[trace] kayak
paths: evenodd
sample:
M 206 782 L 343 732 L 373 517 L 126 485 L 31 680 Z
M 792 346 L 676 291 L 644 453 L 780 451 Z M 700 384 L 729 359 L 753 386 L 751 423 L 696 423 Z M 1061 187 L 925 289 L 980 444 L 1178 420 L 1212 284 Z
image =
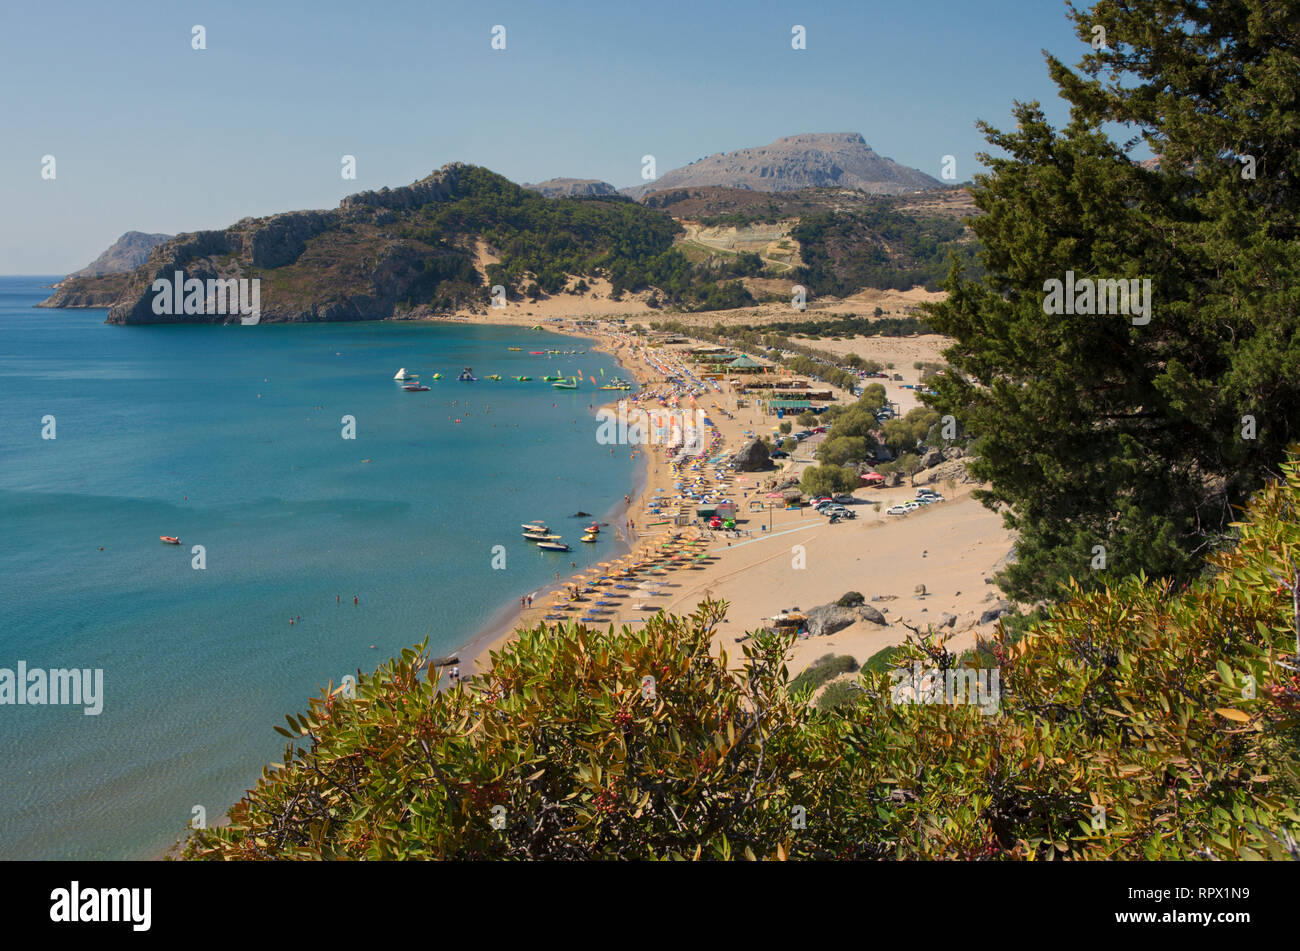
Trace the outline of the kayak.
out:
M 179 537 L 171 536 L 160 536 L 160 541 L 165 544 L 176 545 L 180 545 L 181 543 Z

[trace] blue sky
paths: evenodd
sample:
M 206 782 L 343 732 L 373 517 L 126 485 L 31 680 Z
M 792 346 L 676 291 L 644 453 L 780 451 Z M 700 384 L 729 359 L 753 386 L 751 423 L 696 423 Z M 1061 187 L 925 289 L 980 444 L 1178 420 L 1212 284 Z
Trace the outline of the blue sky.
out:
M 138 2 L 48 2 L 9 5 L 0 34 L 0 208 L 0 274 L 61 274 L 84 266 L 126 230 L 169 233 L 223 227 L 245 216 L 305 208 L 328 208 L 355 191 L 410 183 L 451 160 L 482 164 L 519 182 L 562 176 L 603 179 L 621 187 L 640 183 L 640 157 L 653 153 L 660 174 L 711 153 L 765 144 L 782 136 L 808 132 L 858 132 L 881 154 L 937 176 L 942 155 L 955 154 L 959 179 L 969 179 L 984 143 L 973 125 L 978 118 L 1006 126 L 1013 99 L 1040 99 L 1058 123 L 1067 116 L 1042 63 L 1043 48 L 1074 64 L 1083 53 L 1058 0 L 908 0 L 805 3 L 756 0 L 596 4 L 556 0 L 520 2 Z M 791 50 L 791 27 L 806 26 L 807 50 Z M 356 181 L 340 177 L 344 154 L 357 156 Z M 205 26 L 207 50 L 191 49 L 191 27 Z M 491 49 L 491 29 L 506 27 L 506 50 Z M 44 155 L 56 157 L 56 179 L 40 178 Z

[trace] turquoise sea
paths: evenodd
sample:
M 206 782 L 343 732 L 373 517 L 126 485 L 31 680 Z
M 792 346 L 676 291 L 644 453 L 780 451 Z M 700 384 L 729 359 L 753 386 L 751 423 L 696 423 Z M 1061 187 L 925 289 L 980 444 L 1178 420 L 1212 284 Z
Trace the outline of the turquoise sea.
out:
M 595 442 L 595 390 L 557 391 L 539 378 L 548 373 L 614 374 L 619 367 L 605 354 L 530 356 L 527 350 L 586 350 L 588 341 L 510 327 L 394 323 L 125 327 L 104 325 L 105 312 L 35 310 L 53 278 L 0 279 L 0 668 L 103 668 L 104 712 L 87 717 L 81 707 L 0 705 L 0 859 L 156 858 L 181 836 L 197 805 L 213 823 L 285 748 L 272 728 L 326 683 L 375 665 L 427 636 L 436 655 L 462 648 L 507 605 L 571 570 L 619 551 L 613 541 L 578 546 L 578 510 L 619 518 L 640 464 Z M 576 547 L 571 554 L 542 553 L 520 539 L 520 523 L 540 517 Z M 409 394 L 391 379 L 403 365 L 433 388 Z M 345 414 L 356 418 L 356 440 L 342 439 Z M 506 568 L 492 569 L 494 545 L 506 547 Z M 192 568 L 194 545 L 205 549 L 206 569 Z M 56 439 L 41 438 L 46 416 L 54 417 Z M 468 364 L 480 382 L 454 380 Z M 180 536 L 181 547 L 161 545 L 159 535 Z

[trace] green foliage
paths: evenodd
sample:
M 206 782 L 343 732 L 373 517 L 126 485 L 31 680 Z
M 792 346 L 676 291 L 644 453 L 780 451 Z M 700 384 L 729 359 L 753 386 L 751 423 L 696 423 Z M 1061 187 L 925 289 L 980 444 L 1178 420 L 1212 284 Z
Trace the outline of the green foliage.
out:
M 885 421 L 882 427 L 884 445 L 896 454 L 900 454 L 916 449 L 919 443 L 923 443 L 930 439 L 932 431 L 940 421 L 940 414 L 922 405 L 911 410 L 902 418 Z
M 862 667 L 863 671 L 878 674 L 886 674 L 899 664 L 894 659 L 905 653 L 903 648 L 899 646 L 888 646 L 874 653 Z
M 827 712 L 852 702 L 861 697 L 863 689 L 861 685 L 852 680 L 838 680 L 828 685 L 818 697 L 815 703 L 816 709 L 822 712 Z
M 806 468 L 802 476 L 800 486 L 802 492 L 812 497 L 849 492 L 861 485 L 861 481 L 855 469 L 845 466 L 824 464 Z
M 975 249 L 962 222 L 943 216 L 919 217 L 884 208 L 867 208 L 845 212 L 830 211 L 803 217 L 791 233 L 800 243 L 803 260 L 802 281 L 818 295 L 848 296 L 865 287 L 905 290 L 917 285 L 938 290 L 953 258 L 975 268 Z
M 844 436 L 836 435 L 827 439 L 817 451 L 816 457 L 820 463 L 839 466 L 867 459 L 874 447 L 874 441 L 862 436 Z
M 1300 267 L 1300 134 L 1294 103 L 1300 98 L 1299 8 L 1260 0 L 1207 3 L 1107 0 L 1070 15 L 1081 40 L 1104 27 L 1108 46 L 1087 53 L 1078 72 L 1049 57 L 1049 73 L 1071 106 L 1072 124 L 1055 130 L 1035 102 L 1016 105 L 1014 132 L 983 128 L 995 151 L 974 195 L 984 213 L 971 224 L 982 244 L 987 277 L 980 281 L 954 268 L 946 301 L 928 309 L 933 328 L 957 341 L 945 354 L 954 371 L 935 378 L 938 397 L 928 401 L 975 437 L 973 474 L 992 485 L 976 496 L 1001 511 L 1018 534 L 1020 557 L 998 580 L 1018 600 L 1057 599 L 1067 578 L 1092 588 L 1107 580 L 1087 567 L 1098 544 L 1115 570 L 1185 581 L 1198 574 L 1204 554 L 1229 542 L 1231 514 L 1277 467 L 1300 428 L 1300 297 L 1294 290 Z M 1151 322 L 1135 326 L 1127 315 L 1044 314 L 1045 280 L 1065 280 L 1067 270 L 1082 278 L 1151 279 Z M 1130 149 L 1143 139 L 1161 159 L 1154 169 L 1132 160 Z M 1118 144 L 1099 131 L 1119 124 L 1133 140 Z M 1258 424 L 1253 438 L 1242 438 L 1246 415 Z
M 619 197 L 547 198 L 480 167 L 471 167 L 460 176 L 454 192 L 447 201 L 424 207 L 404 229 L 407 237 L 440 248 L 449 260 L 418 288 L 422 294 L 448 293 L 438 282 L 455 282 L 458 287 L 477 283 L 465 239 L 480 235 L 496 252 L 500 262 L 487 266 L 488 285 L 500 284 L 531 299 L 563 291 L 571 275 L 607 276 L 616 298 L 626 292 L 657 286 L 670 301 L 692 310 L 729 308 L 752 303 L 752 298 L 738 282 L 718 283 L 727 278 L 754 274 L 755 256 L 727 256 L 732 260 L 695 266 L 672 244 L 681 227 L 668 215 Z
M 842 674 L 856 671 L 858 667 L 856 660 L 850 655 L 837 655 L 828 653 L 811 664 L 793 680 L 789 684 L 789 692 L 793 695 L 818 688 L 829 680 Z

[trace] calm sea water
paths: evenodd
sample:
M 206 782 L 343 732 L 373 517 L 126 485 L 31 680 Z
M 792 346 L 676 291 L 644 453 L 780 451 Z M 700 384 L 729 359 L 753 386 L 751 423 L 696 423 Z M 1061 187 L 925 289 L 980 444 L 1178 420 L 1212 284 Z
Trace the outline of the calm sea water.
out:
M 284 749 L 273 727 L 327 682 L 376 664 L 427 636 L 435 654 L 462 647 L 507 602 L 614 550 L 612 541 L 564 555 L 543 553 L 520 540 L 519 523 L 541 517 L 576 544 L 580 509 L 603 516 L 633 486 L 636 462 L 595 443 L 592 388 L 557 392 L 539 378 L 549 372 L 616 373 L 617 365 L 606 355 L 529 356 L 527 349 L 585 349 L 588 342 L 516 328 L 393 324 L 117 327 L 104 325 L 105 311 L 34 311 L 51 278 L 0 279 L 0 668 L 103 668 L 104 712 L 87 717 L 80 707 L 0 706 L 0 858 L 144 858 L 157 856 L 181 835 L 197 804 L 214 822 Z M 433 390 L 408 394 L 390 379 L 400 365 L 420 374 Z M 506 547 L 506 570 L 492 570 L 492 546 Z M 193 545 L 205 546 L 206 570 L 191 568 Z M 356 440 L 341 438 L 345 414 L 356 419 Z M 45 416 L 54 416 L 57 439 L 41 438 Z M 454 381 L 469 364 L 481 382 Z M 180 548 L 160 544 L 163 534 L 180 536 Z

